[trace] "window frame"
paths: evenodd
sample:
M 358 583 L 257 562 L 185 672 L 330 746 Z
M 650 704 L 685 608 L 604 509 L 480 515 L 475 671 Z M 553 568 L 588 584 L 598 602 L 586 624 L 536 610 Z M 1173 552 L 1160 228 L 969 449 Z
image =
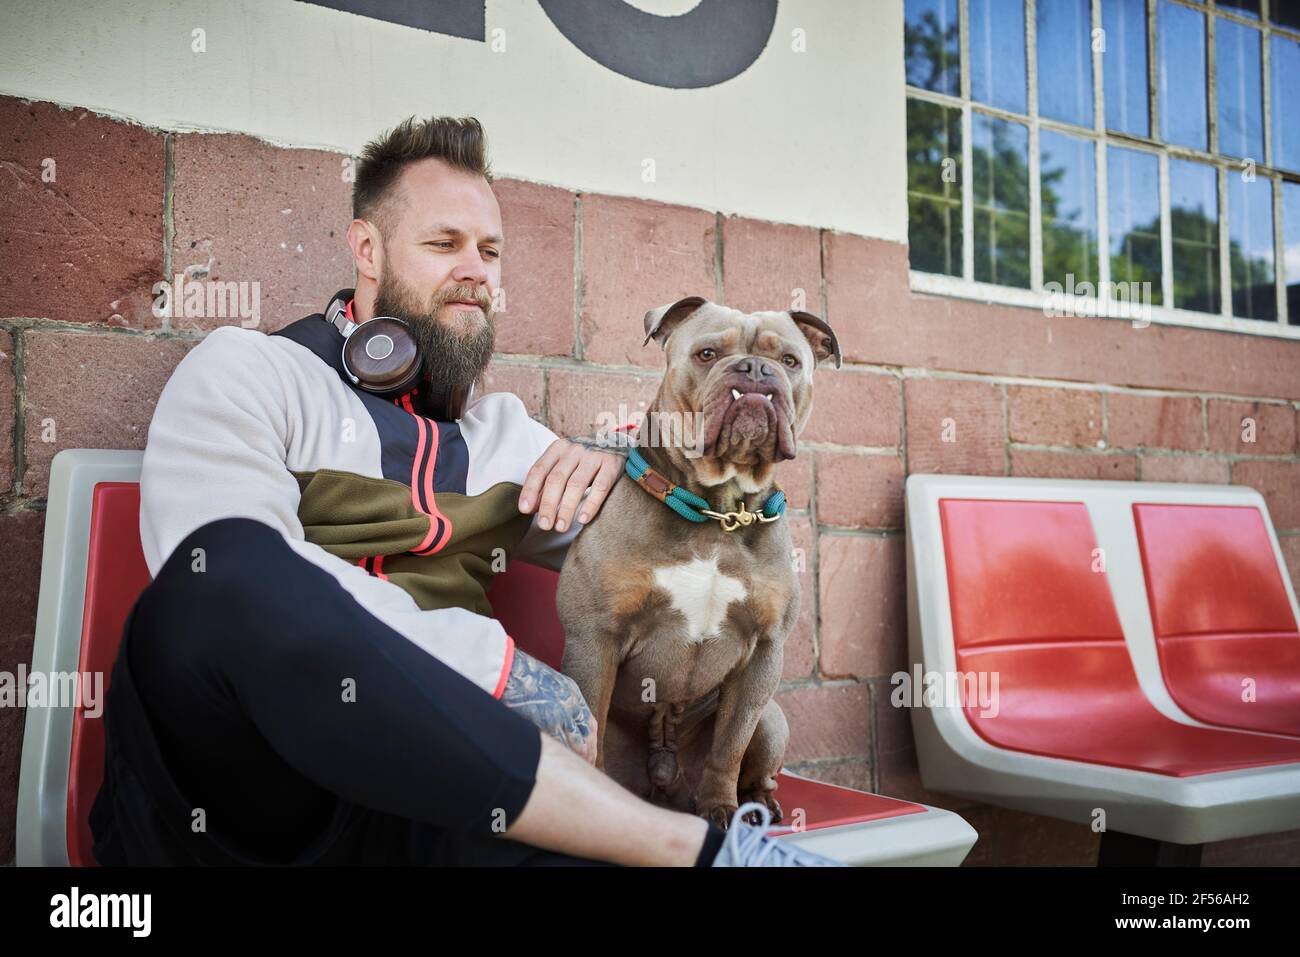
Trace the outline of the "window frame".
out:
M 1283 182 L 1300 184 L 1300 171 L 1286 171 L 1272 166 L 1273 147 L 1271 46 L 1274 34 L 1300 44 L 1300 30 L 1276 26 L 1270 20 L 1271 0 L 1262 0 L 1259 20 L 1209 0 L 1144 0 L 1146 23 L 1148 137 L 1106 129 L 1102 52 L 1092 48 L 1093 126 L 1083 127 L 1039 116 L 1036 22 L 1038 0 L 1024 0 L 1027 115 L 1019 114 L 971 100 L 970 0 L 957 0 L 960 67 L 959 96 L 914 87 L 905 80 L 905 96 L 961 111 L 962 274 L 958 276 L 909 270 L 910 289 L 917 292 L 1046 309 L 1061 302 L 1044 289 L 1043 274 L 1040 131 L 1046 129 L 1093 142 L 1096 183 L 1099 297 L 1073 296 L 1068 302 L 1074 314 L 1132 320 L 1131 305 L 1105 297 L 1111 280 L 1107 148 L 1113 146 L 1154 154 L 1158 160 L 1161 255 L 1161 304 L 1150 305 L 1150 323 L 1195 327 L 1300 340 L 1300 325 L 1289 324 L 1283 221 Z M 1264 157 L 1254 161 L 1256 182 L 1267 181 L 1271 189 L 1274 282 L 1277 314 L 1274 320 L 1232 316 L 1231 254 L 1227 176 L 1242 173 L 1247 160 L 1219 154 L 1216 25 L 1220 17 L 1251 27 L 1259 33 Z M 1027 126 L 1029 142 L 1029 289 L 998 285 L 975 280 L 975 256 L 972 129 L 974 112 Z M 1218 209 L 1220 312 L 1210 313 L 1174 307 L 1169 158 L 1195 161 L 1215 168 Z M 1160 141 L 1158 10 L 1162 1 L 1203 13 L 1206 24 L 1206 96 L 1208 151 Z M 1089 0 L 1091 38 L 1102 25 L 1102 0 Z

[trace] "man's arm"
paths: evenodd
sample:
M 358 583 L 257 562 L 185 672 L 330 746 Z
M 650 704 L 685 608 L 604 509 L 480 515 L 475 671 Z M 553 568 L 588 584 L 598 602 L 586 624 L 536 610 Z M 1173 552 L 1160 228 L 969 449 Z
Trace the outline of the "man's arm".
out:
M 516 649 L 505 689 L 501 697 L 502 702 L 593 764 L 597 761 L 597 723 L 576 681 L 520 650 Z
M 570 441 L 586 448 L 604 451 L 618 456 L 625 461 L 628 453 L 629 441 L 625 438 L 617 438 L 609 433 L 603 432 L 596 432 L 582 436 L 572 437 Z
M 558 571 L 562 567 L 569 546 L 582 527 L 594 517 L 623 471 L 626 459 L 626 448 L 598 434 L 562 440 L 534 420 L 531 424 L 550 440 L 545 450 L 528 471 L 521 489 L 518 508 L 525 514 L 535 513 L 534 522 L 515 553 L 518 559 Z
M 562 567 L 570 545 L 584 524 L 578 518 L 583 511 L 593 517 L 623 471 L 628 449 L 617 449 L 611 440 L 594 433 L 576 438 L 561 438 L 527 413 L 519 402 L 519 415 L 528 416 L 526 427 L 536 434 L 537 448 L 543 450 L 524 478 L 519 495 L 519 510 L 535 517 L 511 557 L 558 572 Z M 563 521 L 564 529 L 559 529 L 556 519 Z
M 304 440 L 302 407 L 327 398 L 305 393 L 292 368 L 281 362 L 259 332 L 228 327 L 215 330 L 183 359 L 164 388 L 150 426 L 141 479 L 141 537 L 148 568 L 154 574 L 182 539 L 196 528 L 223 517 L 248 517 L 278 530 L 297 554 L 324 570 L 374 616 L 499 699 L 506 687 L 514 645 L 498 621 L 461 609 L 421 610 L 405 590 L 305 540 L 297 512 L 301 490 L 287 466 L 287 448 Z M 205 563 L 220 559 L 217 555 L 205 555 Z

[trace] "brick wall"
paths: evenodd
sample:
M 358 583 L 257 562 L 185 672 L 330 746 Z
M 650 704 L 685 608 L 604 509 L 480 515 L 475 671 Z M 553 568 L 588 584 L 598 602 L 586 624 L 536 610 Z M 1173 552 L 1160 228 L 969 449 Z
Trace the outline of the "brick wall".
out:
M 562 435 L 590 431 L 600 412 L 644 408 L 656 389 L 662 353 L 641 346 L 641 317 L 648 308 L 696 293 L 743 308 L 787 308 L 797 291 L 838 330 L 847 358 L 844 369 L 819 371 L 816 408 L 796 460 L 782 467 L 796 543 L 805 557 L 802 616 L 788 643 L 780 699 L 793 727 L 787 765 L 809 776 L 956 809 L 981 832 L 969 864 L 1093 864 L 1099 840 L 1088 828 L 927 792 L 920 785 L 907 713 L 889 707 L 889 674 L 906 668 L 902 482 L 911 471 L 1250 484 L 1265 494 L 1293 572 L 1300 568 L 1300 458 L 1297 454 L 1300 342 L 1092 319 L 1049 319 L 1037 311 L 915 295 L 908 288 L 906 248 L 899 244 L 628 198 L 591 195 L 505 179 L 496 185 L 510 242 L 502 279 L 507 298 L 490 385 L 520 395 L 532 413 Z M 274 147 L 246 136 L 160 132 L 76 110 L 0 97 L 0 353 L 0 441 L 0 580 L 4 580 L 0 671 L 30 662 L 49 462 L 60 447 L 143 447 L 154 402 L 170 371 L 214 321 L 153 317 L 152 284 L 182 271 L 195 278 L 260 282 L 264 332 L 318 310 L 352 275 L 342 231 L 349 219 L 349 188 L 339 154 Z M 0 863 L 10 859 L 23 715 L 0 708 Z M 1300 831 L 1207 847 L 1205 863 L 1300 864 Z M 1256 443 L 1240 441 L 1244 417 L 1256 420 Z M 55 181 L 42 180 L 45 159 L 54 159 Z M 952 420 L 954 442 L 943 441 L 944 420 Z

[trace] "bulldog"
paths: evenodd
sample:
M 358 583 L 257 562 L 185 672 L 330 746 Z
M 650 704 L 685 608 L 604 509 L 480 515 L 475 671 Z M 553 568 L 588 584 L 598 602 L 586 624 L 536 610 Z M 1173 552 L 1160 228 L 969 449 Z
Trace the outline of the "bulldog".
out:
M 797 618 L 800 598 L 783 495 L 775 481 L 776 465 L 797 455 L 797 439 L 812 412 L 813 370 L 821 360 L 842 361 L 836 335 L 823 320 L 803 311 L 743 312 L 691 296 L 645 313 L 646 343 L 657 341 L 666 351 L 666 373 L 629 450 L 627 474 L 616 483 L 602 509 L 570 547 L 559 581 L 556 604 L 567 636 L 561 670 L 578 684 L 597 721 L 597 766 L 634 793 L 663 806 L 695 812 L 724 830 L 740 803 L 757 800 L 781 821 L 781 808 L 773 793 L 788 739 L 788 724 L 773 696 L 782 673 L 783 645 Z

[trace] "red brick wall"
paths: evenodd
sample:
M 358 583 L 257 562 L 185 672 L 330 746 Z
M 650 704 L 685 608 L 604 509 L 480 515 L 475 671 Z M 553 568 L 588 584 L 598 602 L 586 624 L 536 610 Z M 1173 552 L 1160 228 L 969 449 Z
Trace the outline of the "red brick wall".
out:
M 956 809 L 981 832 L 970 864 L 1094 863 L 1098 841 L 1088 828 L 927 792 L 920 786 L 908 715 L 888 706 L 890 673 L 906 668 L 902 481 L 912 471 L 1251 484 L 1266 496 L 1294 574 L 1300 567 L 1300 458 L 1297 454 L 1300 342 L 1094 319 L 1048 319 L 1039 311 L 914 295 L 908 290 L 907 248 L 893 243 L 640 200 L 586 194 L 506 179 L 496 184 L 510 243 L 502 280 L 507 298 L 490 385 L 518 393 L 533 413 L 562 435 L 590 431 L 600 412 L 643 408 L 655 391 L 662 354 L 640 345 L 645 310 L 693 293 L 745 308 L 788 308 L 796 289 L 839 330 L 846 367 L 819 373 L 817 406 L 797 460 L 783 467 L 796 543 L 805 556 L 803 612 L 787 646 L 785 682 L 778 694 L 793 729 L 787 765 L 810 776 Z M 174 274 L 261 283 L 262 329 L 268 332 L 315 310 L 352 276 L 342 231 L 349 219 L 349 189 L 338 154 L 277 148 L 245 136 L 159 132 L 75 110 L 0 98 L 0 181 L 6 214 L 0 221 L 0 423 L 0 509 L 0 575 L 5 582 L 0 671 L 30 662 L 49 462 L 60 447 L 143 447 L 153 404 L 172 367 L 214 322 L 153 317 L 152 284 Z M 10 859 L 23 714 L 0 709 L 0 863 Z M 1300 863 L 1300 831 L 1207 847 L 1206 863 Z M 1238 441 L 1244 416 L 1257 420 L 1257 443 Z M 56 160 L 55 182 L 40 179 L 45 158 Z M 945 419 L 953 420 L 956 442 L 941 441 Z

